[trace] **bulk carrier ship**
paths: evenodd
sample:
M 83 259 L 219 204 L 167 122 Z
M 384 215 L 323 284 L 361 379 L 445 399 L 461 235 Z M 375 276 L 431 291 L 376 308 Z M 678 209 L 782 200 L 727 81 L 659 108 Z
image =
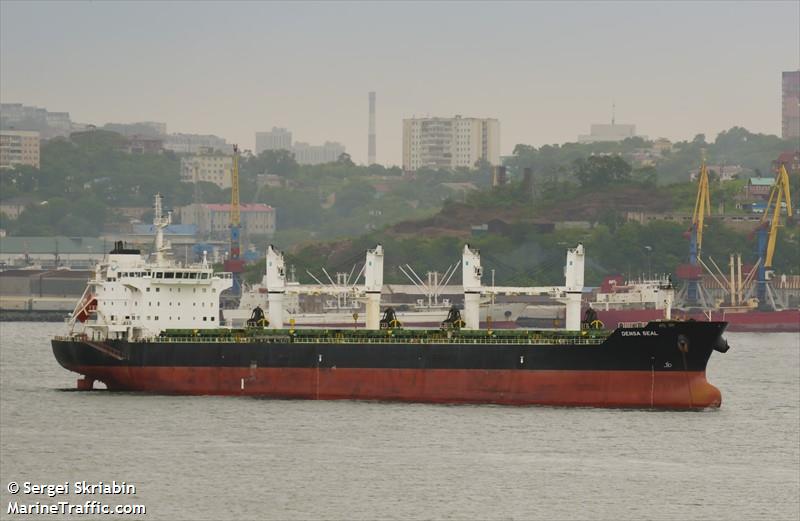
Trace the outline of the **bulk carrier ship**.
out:
M 665 287 L 665 320 L 621 325 L 612 330 L 597 328 L 598 323 L 581 315 L 584 263 L 583 245 L 567 250 L 564 287 L 483 287 L 479 252 L 465 245 L 462 260 L 464 314 L 454 308 L 437 330 L 404 330 L 388 308 L 381 321 L 381 290 L 383 283 L 383 252 L 381 245 L 367 252 L 363 287 L 356 289 L 366 304 L 366 329 L 301 330 L 284 326 L 283 302 L 287 287 L 282 253 L 268 247 L 266 273 L 269 307 L 266 317 L 258 308 L 248 328 L 227 328 L 220 325 L 219 293 L 232 286 L 231 273 L 215 273 L 207 261 L 187 266 L 168 259 L 162 233 L 170 218 L 163 218 L 158 197 L 155 215 L 156 245 L 152 262 L 119 242 L 97 269 L 69 322 L 70 334 L 52 340 L 53 355 L 64 368 L 79 374 L 78 389 L 90 390 L 96 380 L 104 383 L 109 390 L 183 394 L 236 395 L 304 399 L 351 399 L 451 403 L 478 403 L 690 409 L 720 406 L 722 394 L 706 380 L 706 365 L 713 351 L 726 352 L 725 322 L 670 320 L 671 287 Z M 512 330 L 480 330 L 480 297 L 489 293 L 511 295 L 547 295 L 566 304 L 565 329 L 558 331 Z

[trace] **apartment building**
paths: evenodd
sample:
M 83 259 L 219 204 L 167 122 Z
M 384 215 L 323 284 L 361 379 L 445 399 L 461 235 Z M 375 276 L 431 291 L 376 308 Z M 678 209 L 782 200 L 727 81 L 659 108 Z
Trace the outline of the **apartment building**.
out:
M 271 131 L 259 132 L 255 132 L 256 156 L 267 150 L 292 150 L 292 133 L 285 128 L 273 127 Z
M 226 238 L 230 233 L 230 218 L 231 204 L 192 204 L 181 208 L 179 212 L 182 224 L 197 225 L 197 231 L 201 236 L 215 238 Z M 240 204 L 240 219 L 243 233 L 250 235 L 266 235 L 270 236 L 275 233 L 276 213 L 274 208 L 265 204 Z
M 36 131 L 14 130 L 2 130 L 0 133 L 0 168 L 5 169 L 14 168 L 19 165 L 25 165 L 32 166 L 36 168 L 40 168 L 40 134 Z
M 211 149 L 217 151 L 222 151 L 226 153 L 232 153 L 232 145 L 228 144 L 225 139 L 214 135 L 208 135 L 177 133 L 174 133 L 167 136 L 163 146 L 164 150 L 168 150 L 176 153 L 189 154 L 198 154 L 207 149 Z
M 452 118 L 432 117 L 403 119 L 403 169 L 407 171 L 415 171 L 421 168 L 452 169 L 461 167 L 473 168 L 482 160 L 496 166 L 500 164 L 500 129 L 499 120 L 492 118 L 465 118 L 458 115 Z
M 43 108 L 23 105 L 19 103 L 1 103 L 0 108 L 0 129 L 7 130 L 26 130 L 39 132 L 39 137 L 44 140 L 56 137 L 67 137 L 75 129 L 68 112 L 51 112 Z
M 230 188 L 233 165 L 233 156 L 216 152 L 208 148 L 199 150 L 203 153 L 187 156 L 181 158 L 181 181 L 193 183 L 196 182 L 208 182 L 213 183 L 223 189 Z

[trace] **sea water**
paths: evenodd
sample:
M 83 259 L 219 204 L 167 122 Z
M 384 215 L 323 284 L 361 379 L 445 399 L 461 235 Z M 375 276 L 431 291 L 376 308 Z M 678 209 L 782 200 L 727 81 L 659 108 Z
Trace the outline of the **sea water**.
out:
M 707 378 L 723 392 L 722 408 L 694 412 L 473 405 L 454 406 L 346 401 L 326 402 L 223 397 L 191 397 L 75 391 L 76 375 L 57 365 L 48 339 L 65 331 L 62 323 L 0 323 L 0 518 L 9 518 L 9 504 L 64 503 L 144 504 L 147 514 L 124 518 L 156 520 L 299 519 L 632 519 L 796 519 L 800 518 L 800 334 L 727 334 L 731 349 L 727 354 L 712 353 Z M 135 494 L 76 494 L 76 484 L 102 484 L 134 485 Z M 8 491 L 10 484 L 69 485 L 69 493 L 54 496 Z M 79 520 L 98 517 L 74 514 Z

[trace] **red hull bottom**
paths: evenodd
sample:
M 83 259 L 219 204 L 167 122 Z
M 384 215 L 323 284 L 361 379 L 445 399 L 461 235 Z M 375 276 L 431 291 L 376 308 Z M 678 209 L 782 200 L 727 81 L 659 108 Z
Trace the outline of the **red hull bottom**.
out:
M 669 408 L 677 409 L 719 407 L 721 403 L 720 391 L 708 382 L 704 372 L 603 371 L 440 370 L 324 368 L 224 368 L 202 367 L 77 367 L 74 371 L 105 383 L 110 390 L 203 395 L 235 395 L 301 399 L 342 399 L 448 403 L 486 403 L 516 405 L 548 405 L 571 406 Z

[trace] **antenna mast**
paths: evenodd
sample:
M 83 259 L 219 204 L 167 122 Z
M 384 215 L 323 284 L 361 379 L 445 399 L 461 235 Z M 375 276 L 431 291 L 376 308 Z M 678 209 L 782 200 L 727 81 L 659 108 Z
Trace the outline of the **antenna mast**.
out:
M 611 125 L 614 126 L 615 126 L 615 100 L 612 99 L 612 116 Z

